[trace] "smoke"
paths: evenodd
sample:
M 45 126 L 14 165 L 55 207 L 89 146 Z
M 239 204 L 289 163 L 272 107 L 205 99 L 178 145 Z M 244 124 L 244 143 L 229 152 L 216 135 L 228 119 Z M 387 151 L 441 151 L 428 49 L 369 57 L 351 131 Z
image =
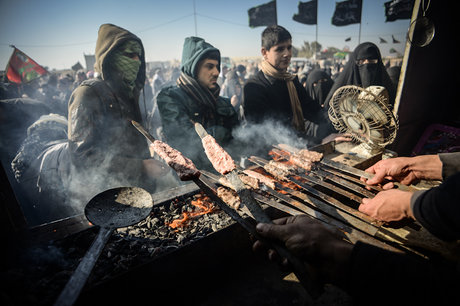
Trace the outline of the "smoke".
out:
M 274 145 L 282 143 L 301 149 L 306 148 L 312 144 L 309 140 L 299 136 L 292 127 L 284 125 L 278 121 L 268 119 L 261 123 L 255 124 L 255 123 L 243 125 L 235 129 L 233 133 L 234 141 L 235 144 L 231 151 L 237 152 L 237 151 L 246 156 L 256 155 L 262 157 L 267 155 Z

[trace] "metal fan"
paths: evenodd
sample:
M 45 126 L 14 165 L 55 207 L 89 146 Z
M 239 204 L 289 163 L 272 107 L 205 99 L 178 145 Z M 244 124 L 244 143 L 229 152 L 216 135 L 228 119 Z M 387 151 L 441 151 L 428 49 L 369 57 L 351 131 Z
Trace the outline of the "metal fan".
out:
M 341 133 L 346 133 L 351 134 L 353 139 L 359 142 L 367 144 L 373 151 L 383 151 L 385 146 L 392 143 L 395 139 L 398 128 L 398 121 L 388 106 L 388 92 L 383 86 L 371 86 L 365 89 L 357 86 L 352 85 L 338 88 L 335 92 L 330 102 L 330 106 L 328 113 L 330 119 L 335 129 Z

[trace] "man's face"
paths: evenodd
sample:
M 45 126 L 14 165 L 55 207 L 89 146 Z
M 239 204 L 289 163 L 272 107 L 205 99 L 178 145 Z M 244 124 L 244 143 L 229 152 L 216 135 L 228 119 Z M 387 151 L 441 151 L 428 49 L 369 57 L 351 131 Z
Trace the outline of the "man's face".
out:
M 198 69 L 198 76 L 197 74 L 198 81 L 201 85 L 211 90 L 212 90 L 216 89 L 218 85 L 217 83 L 218 75 L 219 77 L 218 61 L 213 59 L 205 59 L 200 62 Z
M 287 40 L 271 47 L 268 51 L 263 46 L 261 51 L 264 58 L 267 61 L 274 67 L 278 70 L 282 71 L 286 71 L 289 66 L 292 55 L 292 40 Z

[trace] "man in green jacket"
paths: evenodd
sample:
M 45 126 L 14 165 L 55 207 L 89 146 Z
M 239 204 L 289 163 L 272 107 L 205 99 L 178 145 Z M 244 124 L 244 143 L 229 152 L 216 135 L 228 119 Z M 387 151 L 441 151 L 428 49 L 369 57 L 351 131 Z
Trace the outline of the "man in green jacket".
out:
M 238 123 L 238 117 L 229 99 L 219 96 L 220 88 L 217 82 L 220 70 L 221 59 L 219 50 L 208 43 L 204 39 L 197 37 L 187 37 L 184 42 L 181 65 L 181 74 L 176 84 L 162 89 L 157 96 L 157 102 L 163 126 L 163 131 L 166 138 L 166 142 L 192 160 L 199 169 L 213 169 L 204 152 L 201 141 L 194 129 L 194 122 L 202 124 L 209 134 L 213 136 L 220 145 L 227 149 L 232 137 L 232 130 Z

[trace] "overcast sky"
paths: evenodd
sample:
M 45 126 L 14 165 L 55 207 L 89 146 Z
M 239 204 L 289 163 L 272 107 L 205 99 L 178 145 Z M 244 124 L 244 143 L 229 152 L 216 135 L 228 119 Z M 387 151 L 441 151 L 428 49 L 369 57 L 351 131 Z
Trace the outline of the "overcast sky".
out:
M 56 0 L 0 0 L 0 70 L 5 69 L 13 49 L 8 46 L 13 44 L 40 64 L 51 69 L 66 69 L 79 62 L 85 67 L 84 54 L 93 54 L 99 26 L 105 23 L 112 23 L 131 31 L 142 39 L 146 53 L 147 61 L 181 59 L 182 45 L 185 37 L 197 35 L 204 38 L 213 45 L 221 50 L 222 55 L 231 57 L 260 56 L 260 37 L 263 27 L 252 28 L 248 26 L 248 8 L 269 2 L 266 0 L 175 0 L 163 1 L 141 0 L 118 1 L 98 0 L 80 0 L 76 1 Z M 363 0 L 361 31 L 360 42 L 369 41 L 376 43 L 380 47 L 383 57 L 389 55 L 389 49 L 394 48 L 402 54 L 405 46 L 405 36 L 410 23 L 409 19 L 385 22 L 384 3 L 389 0 Z M 336 1 L 332 0 L 318 0 L 318 41 L 325 48 L 333 46 L 341 49 L 347 46 L 352 50 L 357 46 L 359 38 L 359 24 L 340 27 L 332 26 L 331 21 Z M 306 41 L 313 42 L 316 38 L 316 26 L 302 24 L 292 20 L 292 16 L 298 12 L 298 0 L 277 0 L 278 23 L 288 29 L 293 37 L 293 45 L 299 47 Z M 388 44 L 380 44 L 379 36 L 387 40 Z M 392 35 L 402 43 L 392 44 Z M 346 37 L 351 37 L 351 41 L 345 42 Z

